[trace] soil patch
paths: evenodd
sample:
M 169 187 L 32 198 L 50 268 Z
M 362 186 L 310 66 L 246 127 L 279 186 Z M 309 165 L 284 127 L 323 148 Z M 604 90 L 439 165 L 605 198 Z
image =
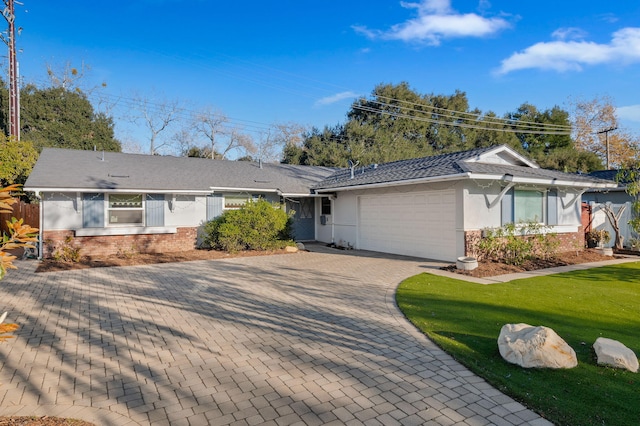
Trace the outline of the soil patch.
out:
M 251 251 L 243 251 L 235 253 L 228 253 L 223 251 L 200 249 L 186 250 L 188 251 L 147 254 L 141 254 L 139 253 L 121 256 L 86 256 L 82 258 L 77 262 L 70 262 L 58 261 L 51 259 L 46 259 L 40 262 L 35 272 L 48 272 L 103 267 L 145 265 L 150 264 L 183 262 L 188 261 L 203 260 L 226 259 L 237 257 L 247 257 L 280 254 L 288 254 L 287 250 Z
M 578 252 L 574 251 L 560 253 L 549 259 L 532 259 L 519 266 L 492 261 L 486 261 L 478 262 L 478 268 L 470 271 L 458 270 L 455 265 L 448 266 L 441 269 L 465 275 L 481 278 L 529 271 L 556 267 L 577 264 L 611 260 L 621 256 L 605 256 L 595 250 L 590 249 L 586 249 Z

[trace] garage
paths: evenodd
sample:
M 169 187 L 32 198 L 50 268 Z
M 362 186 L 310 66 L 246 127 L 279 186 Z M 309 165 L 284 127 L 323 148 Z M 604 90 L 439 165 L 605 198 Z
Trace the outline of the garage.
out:
M 455 196 L 455 190 L 431 191 L 381 195 L 363 195 L 358 198 L 358 249 L 360 249 L 442 260 L 452 261 L 456 259 Z

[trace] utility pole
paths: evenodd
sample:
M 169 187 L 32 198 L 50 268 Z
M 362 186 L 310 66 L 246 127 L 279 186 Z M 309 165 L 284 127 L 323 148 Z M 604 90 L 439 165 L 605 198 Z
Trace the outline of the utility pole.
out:
M 2 14 L 8 24 L 7 36 L 0 33 L 0 38 L 8 47 L 9 71 L 9 136 L 13 136 L 16 140 L 20 140 L 20 108 L 18 78 L 18 67 L 16 54 L 15 37 L 15 17 L 14 0 L 3 0 L 5 7 Z
M 612 127 L 595 133 L 600 134 L 605 134 L 606 148 L 606 170 L 609 170 L 610 158 L 608 135 L 609 132 L 617 130 L 617 127 Z

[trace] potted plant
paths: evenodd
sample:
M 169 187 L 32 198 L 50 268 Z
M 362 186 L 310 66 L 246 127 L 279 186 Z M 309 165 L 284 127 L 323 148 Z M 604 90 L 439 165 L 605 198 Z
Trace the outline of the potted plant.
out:
M 605 230 L 592 230 L 586 233 L 587 248 L 594 248 L 599 247 L 601 248 L 610 241 L 611 237 L 609 232 Z

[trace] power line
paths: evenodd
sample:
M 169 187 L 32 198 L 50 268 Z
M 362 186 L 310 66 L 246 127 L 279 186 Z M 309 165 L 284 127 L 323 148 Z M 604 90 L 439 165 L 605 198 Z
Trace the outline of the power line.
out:
M 468 124 L 467 123 L 446 121 L 424 117 L 419 117 L 411 115 L 391 112 L 385 110 L 361 106 L 354 106 L 353 108 L 365 111 L 388 115 L 400 118 L 405 118 L 414 120 L 455 127 L 459 127 L 472 129 L 496 131 L 511 133 L 543 134 L 546 135 L 570 135 L 570 131 L 557 131 L 520 129 L 508 128 L 492 128 L 484 126 Z
M 376 95 L 377 98 L 385 99 L 419 107 L 425 109 L 434 111 L 435 114 L 451 114 L 451 118 L 457 118 L 469 121 L 471 120 L 503 125 L 520 126 L 531 128 L 543 128 L 551 130 L 564 130 L 571 131 L 571 125 L 561 125 L 550 123 L 541 123 L 525 122 L 508 118 L 492 117 L 470 112 L 453 110 L 439 107 L 382 96 Z M 388 107 L 398 107 L 398 105 L 376 101 L 377 100 L 370 100 L 367 102 L 376 103 Z M 410 111 L 425 113 L 426 111 L 414 108 L 409 108 Z

